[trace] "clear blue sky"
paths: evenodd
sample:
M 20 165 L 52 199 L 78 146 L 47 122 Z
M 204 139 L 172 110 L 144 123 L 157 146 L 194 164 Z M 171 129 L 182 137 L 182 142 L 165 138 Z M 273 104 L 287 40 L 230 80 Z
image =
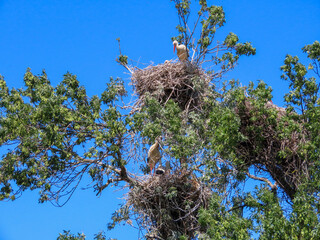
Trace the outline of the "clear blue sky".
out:
M 82 85 L 86 86 L 88 95 L 101 94 L 110 76 L 121 77 L 129 84 L 129 75 L 114 61 L 118 53 L 117 37 L 121 38 L 123 53 L 143 63 L 160 63 L 167 59 L 175 58 L 170 38 L 174 35 L 177 18 L 173 4 L 168 0 L 146 1 L 124 0 L 84 0 L 80 1 L 72 0 L 67 1 L 47 0 L 19 0 L 11 1 L 0 0 L 0 74 L 4 76 L 9 86 L 18 88 L 23 86 L 23 76 L 27 67 L 31 68 L 33 73 L 40 74 L 44 68 L 54 86 L 62 80 L 62 75 L 68 71 L 77 75 Z M 250 41 L 257 49 L 257 56 L 241 58 L 238 66 L 232 73 L 228 73 L 227 78 L 238 78 L 243 84 L 262 79 L 274 88 L 274 102 L 279 105 L 283 104 L 283 95 L 287 90 L 287 83 L 279 79 L 281 74 L 279 69 L 287 53 L 303 56 L 300 49 L 304 46 L 320 39 L 320 0 L 272 0 L 268 1 L 246 0 L 225 0 L 212 2 L 225 8 L 227 22 L 221 33 L 221 36 L 233 31 L 239 36 L 241 41 Z M 37 192 L 25 192 L 23 196 L 14 202 L 0 202 L 0 240 L 32 240 L 55 239 L 64 228 L 75 232 L 84 232 L 91 240 L 94 233 L 105 230 L 112 213 L 121 201 L 122 193 L 112 189 L 104 191 L 100 198 L 96 197 L 92 190 L 83 190 L 79 189 L 65 207 L 59 208 L 53 206 L 49 203 L 37 204 Z M 107 233 L 108 236 L 122 240 L 139 238 L 136 229 L 119 227 Z

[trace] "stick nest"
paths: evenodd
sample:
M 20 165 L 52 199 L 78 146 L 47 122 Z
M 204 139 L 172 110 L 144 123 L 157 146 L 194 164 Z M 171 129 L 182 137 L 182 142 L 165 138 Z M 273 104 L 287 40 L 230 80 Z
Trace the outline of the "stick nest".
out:
M 256 107 L 247 99 L 236 109 L 241 120 L 240 131 L 247 139 L 238 145 L 236 151 L 238 157 L 244 161 L 247 167 L 254 165 L 257 169 L 269 172 L 273 178 L 277 183 L 288 195 L 292 200 L 301 182 L 302 178 L 308 176 L 307 159 L 303 157 L 299 153 L 299 147 L 306 142 L 306 137 L 307 133 L 303 129 L 301 124 L 296 123 L 298 127 L 297 131 L 293 131 L 287 136 L 281 135 L 280 124 L 288 125 L 286 122 L 281 122 L 283 117 L 287 114 L 285 109 L 277 106 L 271 102 L 267 102 L 264 107 L 266 111 L 259 115 L 262 111 Z M 271 110 L 275 111 L 275 121 L 270 121 L 271 114 Z
M 149 94 L 157 99 L 162 104 L 164 104 L 171 99 L 178 103 L 178 104 L 182 110 L 191 110 L 199 108 L 201 109 L 202 99 L 209 93 L 208 91 L 210 79 L 203 69 L 197 65 L 189 62 L 180 62 L 174 63 L 167 61 L 165 63 L 154 66 L 149 66 L 144 69 L 137 69 L 133 71 L 131 79 L 135 89 L 135 91 L 139 97 L 139 104 L 143 104 L 145 97 Z
M 199 224 L 197 219 L 197 215 L 200 208 L 207 207 L 211 194 L 210 190 L 202 185 L 193 175 L 193 178 L 189 172 L 178 171 L 171 174 L 158 175 L 151 177 L 137 185 L 129 192 L 128 199 L 128 204 L 134 208 L 138 215 L 138 221 L 143 228 L 148 230 L 147 236 L 151 239 L 169 239 L 175 236 L 184 235 L 189 237 L 189 239 L 195 237 L 195 233 L 199 228 Z

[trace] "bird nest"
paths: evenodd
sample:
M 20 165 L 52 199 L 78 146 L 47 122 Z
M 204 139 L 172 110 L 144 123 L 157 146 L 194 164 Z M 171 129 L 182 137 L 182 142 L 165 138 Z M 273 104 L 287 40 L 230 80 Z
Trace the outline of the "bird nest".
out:
M 169 174 L 158 175 L 151 177 L 132 188 L 128 196 L 128 204 L 134 208 L 138 215 L 138 221 L 143 228 L 148 230 L 147 236 L 151 239 L 168 239 L 183 235 L 188 237 L 188 239 L 195 237 L 196 232 L 199 228 L 197 217 L 198 212 L 200 208 L 206 208 L 208 204 L 211 194 L 210 190 L 202 185 L 194 176 L 187 172 L 180 171 Z
M 178 103 L 178 104 L 182 110 L 192 110 L 196 108 L 201 108 L 202 100 L 208 93 L 210 79 L 203 69 L 197 65 L 189 62 L 180 62 L 174 63 L 167 61 L 165 63 L 154 66 L 150 66 L 144 69 L 137 69 L 133 71 L 131 79 L 135 89 L 135 91 L 139 97 L 138 104 L 143 104 L 146 96 L 149 95 L 156 98 L 161 104 L 166 104 L 171 99 Z
M 267 171 L 277 183 L 287 194 L 292 200 L 301 182 L 302 178 L 308 175 L 307 168 L 307 159 L 303 158 L 299 152 L 299 147 L 306 142 L 305 137 L 307 133 L 303 130 L 302 125 L 295 122 L 298 129 L 285 136 L 282 133 L 281 128 L 289 123 L 283 121 L 283 117 L 287 114 L 285 109 L 277 106 L 271 102 L 267 102 L 261 110 L 256 107 L 247 99 L 237 107 L 237 112 L 241 120 L 240 131 L 246 138 L 246 140 L 237 145 L 236 152 L 238 157 L 244 161 L 246 167 L 254 166 L 259 170 Z

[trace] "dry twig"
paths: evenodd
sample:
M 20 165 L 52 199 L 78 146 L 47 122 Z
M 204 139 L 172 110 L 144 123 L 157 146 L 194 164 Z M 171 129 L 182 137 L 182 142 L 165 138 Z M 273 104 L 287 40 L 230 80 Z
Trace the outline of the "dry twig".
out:
M 175 63 L 167 62 L 166 63 L 148 67 L 144 69 L 136 69 L 134 70 L 131 78 L 136 94 L 140 97 L 136 105 L 142 105 L 145 99 L 148 94 L 158 99 L 161 104 L 166 104 L 170 98 L 171 99 L 178 103 L 183 110 L 192 110 L 196 108 L 201 108 L 202 100 L 209 92 L 208 90 L 210 81 L 213 80 L 198 65 L 187 62 L 179 62 Z
M 199 224 L 197 219 L 197 215 L 200 208 L 208 206 L 208 203 L 211 196 L 211 191 L 206 187 L 201 184 L 190 172 L 184 171 L 179 172 L 177 171 L 172 174 L 168 174 L 159 175 L 143 180 L 129 192 L 127 204 L 132 206 L 138 217 L 137 221 L 143 229 L 148 229 L 147 235 L 157 237 L 153 239 L 167 239 L 177 233 L 187 235 L 191 240 L 195 235 L 196 231 L 199 230 Z

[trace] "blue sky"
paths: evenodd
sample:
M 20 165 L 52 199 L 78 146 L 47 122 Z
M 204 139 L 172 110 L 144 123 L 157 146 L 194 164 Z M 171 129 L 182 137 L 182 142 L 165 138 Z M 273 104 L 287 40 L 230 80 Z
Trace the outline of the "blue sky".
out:
M 84 0 L 80 1 L 72 0 L 67 1 L 21 0 L 10 1 L 0 0 L 0 74 L 4 76 L 9 86 L 18 88 L 23 86 L 23 76 L 27 67 L 31 67 L 32 73 L 39 74 L 45 69 L 53 85 L 57 85 L 67 71 L 77 75 L 80 82 L 86 87 L 88 95 L 100 94 L 104 89 L 110 76 L 123 78 L 128 86 L 129 76 L 122 67 L 115 62 L 118 52 L 117 37 L 121 38 L 122 51 L 131 58 L 142 63 L 161 63 L 168 59 L 175 58 L 170 38 L 176 34 L 175 29 L 177 21 L 174 5 L 168 0 L 147 1 L 123 0 Z M 316 40 L 320 40 L 320 0 L 273 0 L 267 1 L 245 0 L 222 0 L 212 2 L 225 8 L 227 23 L 218 35 L 224 36 L 229 32 L 237 33 L 241 41 L 250 41 L 258 49 L 255 57 L 241 57 L 239 64 L 233 72 L 227 74 L 226 79 L 237 78 L 245 85 L 250 81 L 263 80 L 274 89 L 274 102 L 279 105 L 283 105 L 283 95 L 287 90 L 287 83 L 280 79 L 280 68 L 287 53 L 300 56 L 304 59 L 301 49 L 305 44 L 310 44 Z M 73 232 L 83 232 L 92 240 L 93 234 L 105 229 L 113 211 L 121 201 L 122 193 L 113 189 L 105 190 L 99 199 L 92 191 L 79 189 L 65 207 L 59 208 L 53 206 L 49 203 L 37 204 L 37 192 L 25 192 L 22 197 L 13 202 L 0 202 L 0 240 L 32 240 L 55 239 L 63 229 L 69 229 Z M 115 230 L 107 232 L 107 236 L 122 240 L 138 238 L 138 232 L 132 228 L 118 226 Z

